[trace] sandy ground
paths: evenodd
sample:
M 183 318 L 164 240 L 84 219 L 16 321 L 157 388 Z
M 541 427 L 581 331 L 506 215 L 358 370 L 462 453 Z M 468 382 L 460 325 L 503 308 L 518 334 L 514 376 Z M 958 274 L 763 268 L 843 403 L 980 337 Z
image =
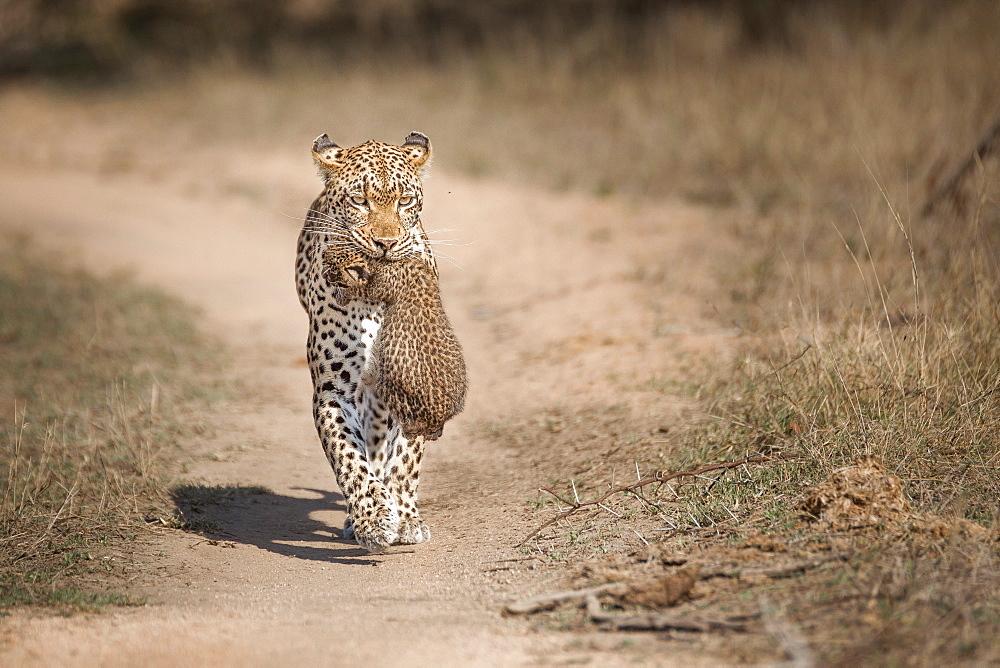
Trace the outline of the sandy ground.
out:
M 514 546 L 544 517 L 525 508 L 538 486 L 560 476 L 559 453 L 510 448 L 488 425 L 544 408 L 623 406 L 634 414 L 675 422 L 691 409 L 682 400 L 641 384 L 652 374 L 679 370 L 692 353 L 719 353 L 729 345 L 731 334 L 711 319 L 712 271 L 724 236 L 706 212 L 678 205 L 643 209 L 611 200 L 542 192 L 434 172 L 426 187 L 425 226 L 434 238 L 456 240 L 440 263 L 445 304 L 466 350 L 472 388 L 466 409 L 428 449 L 420 505 L 434 535 L 430 543 L 372 556 L 340 538 L 344 505 L 317 441 L 310 414 L 310 384 L 304 357 L 306 319 L 295 297 L 292 276 L 297 220 L 320 187 L 306 153 L 234 156 L 205 152 L 167 172 L 105 175 L 5 169 L 0 175 L 0 228 L 29 231 L 43 246 L 99 272 L 131 270 L 138 278 L 201 307 L 206 330 L 224 340 L 247 394 L 222 414 L 210 416 L 217 435 L 188 445 L 192 463 L 184 480 L 200 485 L 264 485 L 272 491 L 205 510 L 222 531 L 220 540 L 169 529 L 154 534 L 136 553 L 134 592 L 148 600 L 147 606 L 65 618 L 16 614 L 0 622 L 0 665 L 507 665 L 565 663 L 712 664 L 705 649 L 645 636 L 561 633 L 499 614 L 503 601 L 556 587 L 561 574 L 538 566 Z

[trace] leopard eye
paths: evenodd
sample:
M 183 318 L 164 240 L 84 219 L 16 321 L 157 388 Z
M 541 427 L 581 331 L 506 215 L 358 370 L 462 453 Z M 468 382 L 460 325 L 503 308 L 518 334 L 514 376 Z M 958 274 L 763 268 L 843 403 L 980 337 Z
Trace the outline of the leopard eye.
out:
M 398 203 L 399 208 L 405 208 L 411 206 L 415 202 L 415 198 L 412 196 L 406 195 L 399 198 Z
M 367 200 L 364 196 L 358 195 L 354 195 L 349 198 L 351 203 L 358 206 L 363 206 L 367 204 Z

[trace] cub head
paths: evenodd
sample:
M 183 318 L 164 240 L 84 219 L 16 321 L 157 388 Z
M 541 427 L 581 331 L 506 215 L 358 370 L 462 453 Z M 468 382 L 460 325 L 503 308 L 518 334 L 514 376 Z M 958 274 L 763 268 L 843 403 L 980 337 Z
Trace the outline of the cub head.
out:
M 322 273 L 324 278 L 331 287 L 335 300 L 342 305 L 353 299 L 361 296 L 372 277 L 372 260 L 365 255 L 357 252 L 344 256 L 337 250 L 337 244 L 328 244 L 324 251 L 322 259 Z

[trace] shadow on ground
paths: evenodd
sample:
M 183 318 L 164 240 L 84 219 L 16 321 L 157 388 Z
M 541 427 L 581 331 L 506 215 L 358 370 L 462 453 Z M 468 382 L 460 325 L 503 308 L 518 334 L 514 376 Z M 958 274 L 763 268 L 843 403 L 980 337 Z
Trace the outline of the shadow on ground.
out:
M 170 492 L 176 506 L 182 529 L 200 534 L 211 540 L 230 541 L 251 545 L 285 556 L 326 563 L 369 565 L 376 563 L 369 553 L 343 537 L 341 528 L 333 528 L 332 517 L 324 521 L 321 516 L 346 511 L 343 497 L 338 493 L 308 488 L 295 488 L 294 491 L 311 495 L 307 498 L 277 494 L 263 486 L 225 485 L 180 485 Z

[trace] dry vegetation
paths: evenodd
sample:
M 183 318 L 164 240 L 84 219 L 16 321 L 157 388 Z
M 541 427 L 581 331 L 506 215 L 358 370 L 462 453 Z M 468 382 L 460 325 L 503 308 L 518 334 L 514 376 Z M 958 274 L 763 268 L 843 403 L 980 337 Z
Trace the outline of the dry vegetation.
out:
M 581 579 L 694 561 L 757 561 L 838 551 L 847 559 L 790 579 L 697 583 L 689 608 L 763 613 L 775 646 L 746 644 L 747 661 L 765 651 L 794 655 L 779 639 L 800 636 L 824 662 L 932 664 L 1000 661 L 1000 565 L 996 530 L 1000 492 L 1000 215 L 996 157 L 981 160 L 962 185 L 963 207 L 941 206 L 920 217 L 922 201 L 969 152 L 1000 112 L 1000 6 L 990 3 L 780 3 L 710 4 L 624 3 L 596 18 L 598 3 L 583 3 L 591 20 L 570 20 L 560 11 L 509 22 L 495 35 L 487 29 L 497 17 L 480 4 L 424 44 L 378 11 L 355 25 L 402 45 L 384 54 L 360 38 L 361 56 L 320 49 L 315 35 L 334 28 L 307 16 L 300 25 L 307 49 L 269 41 L 265 68 L 248 73 L 222 56 L 180 78 L 141 82 L 138 91 L 109 87 L 84 91 L 16 84 L 0 98 L 0 108 L 25 131 L 3 137 L 3 154 L 23 164 L 49 166 L 71 154 L 81 169 L 167 171 L 172 156 L 234 142 L 261 148 L 302 144 L 323 129 L 344 144 L 421 129 L 433 138 L 441 164 L 451 169 L 638 199 L 682 197 L 716 207 L 720 228 L 739 237 L 746 252 L 719 276 L 732 301 L 718 315 L 745 331 L 737 358 L 683 389 L 713 417 L 663 433 L 659 423 L 636 423 L 615 413 L 558 415 L 560 429 L 551 429 L 550 411 L 486 427 L 506 435 L 512 447 L 541 441 L 573 441 L 580 460 L 566 463 L 553 487 L 563 499 L 590 498 L 612 482 L 609 458 L 625 446 L 640 475 L 760 454 L 795 453 L 796 459 L 735 469 L 723 476 L 622 495 L 543 533 L 526 551 L 559 563 L 598 556 L 612 563 L 582 568 Z M 843 531 L 816 527 L 799 509 L 805 493 L 835 471 L 869 455 L 899 479 L 908 515 Z M 40 98 L 57 111 L 71 102 L 87 123 L 65 124 L 65 115 L 32 116 Z M 448 3 L 405 3 L 417 28 Z M 554 503 L 543 494 L 530 505 L 541 523 Z M 151 135 L 170 148 L 154 156 L 141 152 Z M 96 131 L 100 144 L 73 140 Z M 630 556 L 642 539 L 657 545 Z M 559 39 L 538 39 L 547 24 Z M 955 531 L 965 520 L 983 530 Z M 38 138 L 60 136 L 58 147 Z
M 190 309 L 163 295 L 133 286 L 126 278 L 101 279 L 64 267 L 61 262 L 32 248 L 26 240 L 4 236 L 0 249 L 0 423 L 4 427 L 0 449 L 0 606 L 45 605 L 68 609 L 131 603 L 123 575 L 130 564 L 128 541 L 136 536 L 147 519 L 167 514 L 165 461 L 170 460 L 179 439 L 197 425 L 186 422 L 184 410 L 213 383 L 194 384 L 196 365 L 212 367 L 208 348 L 195 332 Z
M 664 67 L 657 85 L 642 91 L 628 75 L 618 78 L 590 110 L 608 120 L 626 118 L 623 94 L 637 127 L 633 145 L 628 121 L 614 133 L 636 160 L 610 161 L 611 171 L 592 169 L 580 179 L 606 179 L 598 191 L 636 188 L 645 195 L 662 189 L 715 204 L 752 252 L 722 279 L 732 289 L 733 307 L 722 315 L 747 331 L 736 360 L 690 389 L 712 418 L 665 436 L 652 421 L 610 441 L 628 447 L 639 465 L 631 476 L 681 471 L 749 455 L 796 454 L 798 459 L 628 492 L 545 531 L 530 549 L 545 558 L 573 562 L 598 554 L 580 573 L 586 583 L 649 573 L 650 552 L 643 547 L 625 568 L 619 556 L 649 541 L 668 574 L 694 562 L 706 567 L 729 560 L 747 567 L 836 551 L 848 561 L 787 580 L 756 579 L 694 586 L 690 601 L 674 611 L 691 617 L 727 610 L 758 617 L 757 628 L 779 658 L 816 657 L 834 664 L 880 661 L 933 665 L 946 661 L 996 661 L 1000 584 L 997 523 L 1000 510 L 1000 340 L 997 159 L 987 156 L 970 174 L 952 202 L 921 218 L 923 199 L 966 155 L 1000 112 L 995 30 L 1000 24 L 996 12 L 974 13 L 966 7 L 930 17 L 919 10 L 900 12 L 888 26 L 796 24 L 802 41 L 794 47 L 743 52 L 742 60 L 716 51 L 710 72 L 689 62 L 676 74 Z M 804 494 L 832 473 L 868 455 L 897 477 L 908 513 L 890 520 L 869 509 L 870 520 L 847 527 L 817 526 L 802 505 Z M 610 467 L 580 462 L 573 480 L 554 487 L 562 506 L 601 495 L 612 482 Z M 766 618 L 781 609 L 783 626 L 813 650 L 803 655 Z M 598 156 L 604 141 L 592 122 L 573 129 Z M 577 430 L 560 430 L 558 439 L 590 438 L 594 421 L 581 420 Z M 690 34 L 725 34 L 726 23 L 691 17 L 702 24 Z M 734 640 L 749 660 L 767 650 L 752 640 Z M 602 415 L 595 431 L 614 434 L 617 419 Z M 854 488 L 844 494 L 866 509 L 873 501 Z M 618 451 L 600 436 L 592 439 L 594 453 Z M 517 440 L 550 438 L 543 426 Z M 968 519 L 982 529 L 961 533 Z

